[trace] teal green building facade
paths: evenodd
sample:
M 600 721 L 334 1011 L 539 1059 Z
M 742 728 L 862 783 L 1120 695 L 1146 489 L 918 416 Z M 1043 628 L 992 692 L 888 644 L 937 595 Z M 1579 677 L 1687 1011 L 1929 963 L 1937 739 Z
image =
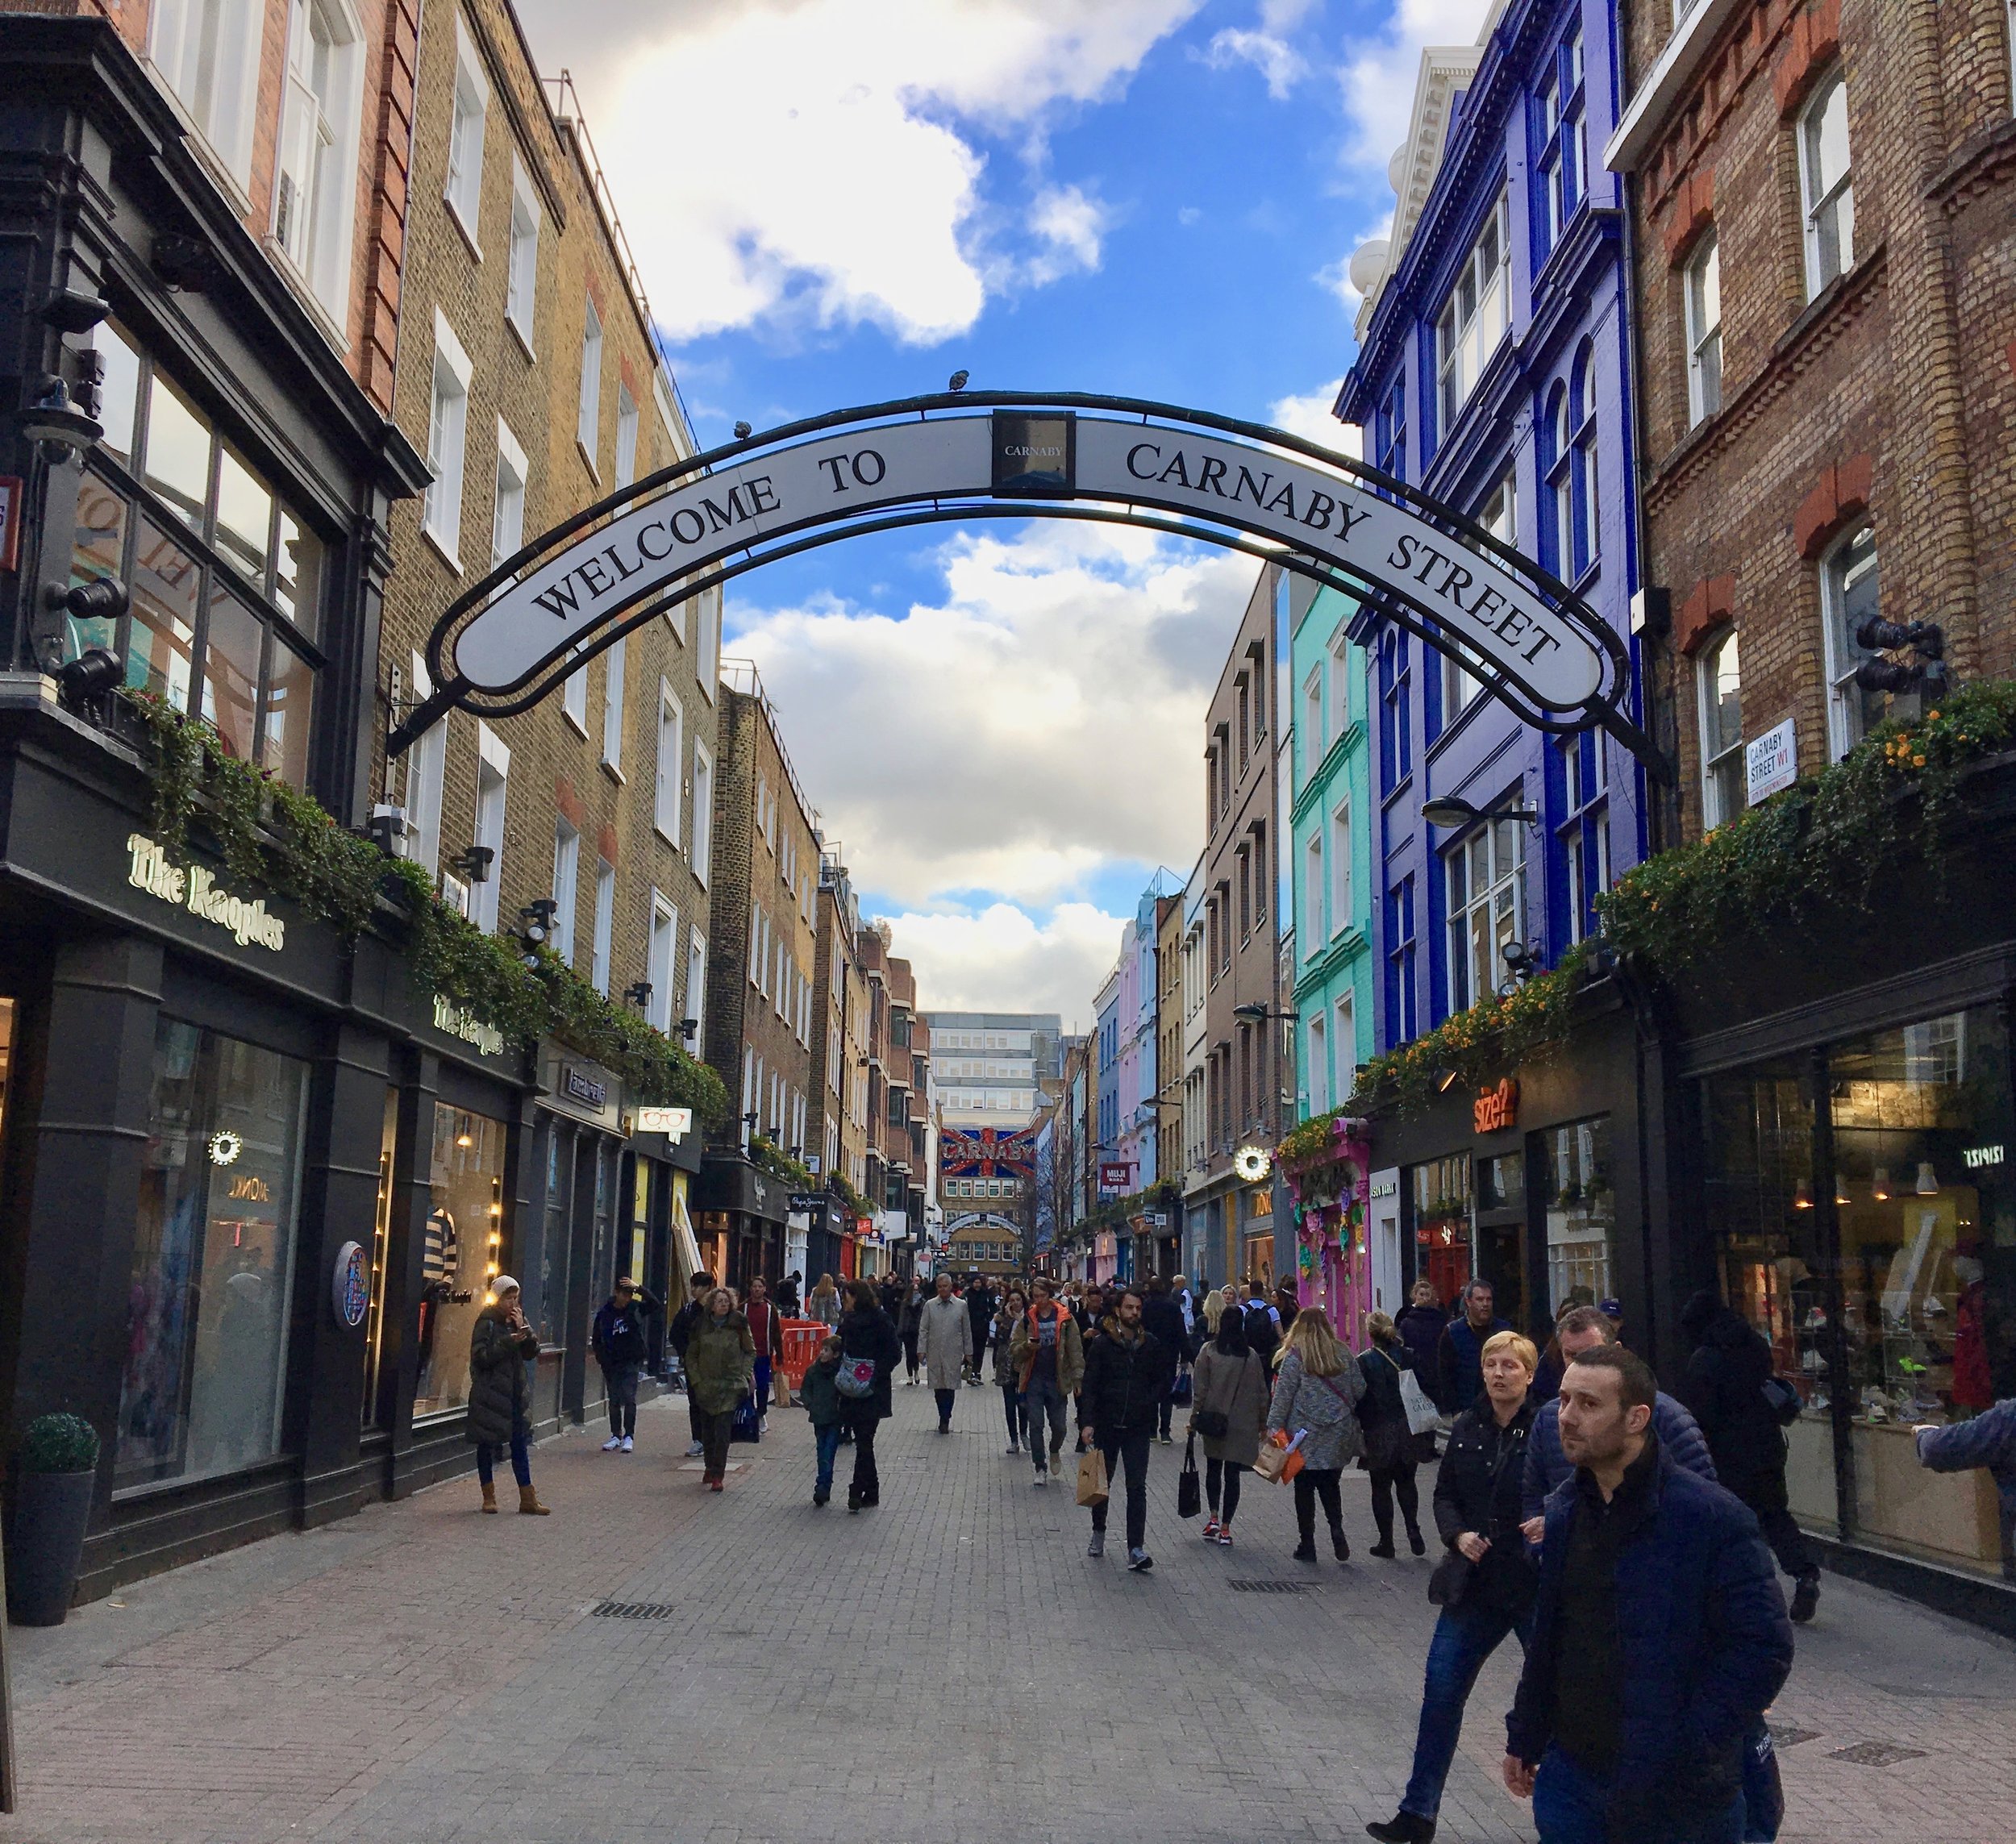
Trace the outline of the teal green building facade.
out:
M 1372 927 L 1373 814 L 1368 730 L 1366 655 L 1347 635 L 1359 606 L 1356 599 L 1327 587 L 1317 594 L 1293 632 L 1291 651 L 1293 784 L 1290 861 L 1293 897 L 1293 1008 L 1298 1015 L 1298 1120 L 1327 1113 L 1348 1100 L 1357 1068 L 1374 1053 L 1375 974 Z

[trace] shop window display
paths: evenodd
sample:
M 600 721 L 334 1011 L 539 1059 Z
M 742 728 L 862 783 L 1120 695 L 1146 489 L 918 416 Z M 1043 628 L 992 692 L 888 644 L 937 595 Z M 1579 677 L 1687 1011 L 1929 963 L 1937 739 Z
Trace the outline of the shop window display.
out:
M 1582 1288 L 1594 1301 L 1615 1297 L 1616 1201 L 1611 1160 L 1610 1118 L 1603 1116 L 1548 1130 L 1538 1136 L 1543 1179 L 1543 1205 L 1546 1224 L 1549 1323 L 1574 1288 Z
M 1455 1154 L 1409 1168 L 1418 1277 L 1431 1280 L 1441 1305 L 1449 1306 L 1472 1272 L 1471 1231 L 1471 1160 L 1468 1154 Z
M 302 1127 L 308 1079 L 305 1063 L 177 1020 L 159 1020 L 131 1274 L 129 1328 L 115 1464 L 115 1490 L 236 1471 L 274 1457 L 281 1451 L 284 1384 L 295 1253 Z
M 1775 1371 L 1794 1381 L 1803 1401 L 1799 1417 L 1787 1430 L 1789 1506 L 1804 1525 L 1832 1534 L 1838 1527 L 1831 1419 L 1831 1332 L 1820 1214 L 1815 1211 L 1813 1179 L 1815 1115 L 1811 1065 L 1789 1059 L 1711 1079 L 1703 1084 L 1702 1102 L 1707 1150 L 1705 1201 L 1723 1297 L 1762 1334 L 1772 1348 Z
M 1497 1313 L 1517 1327 L 1529 1323 L 1527 1276 L 1527 1185 L 1525 1152 L 1518 1152 L 1479 1156 L 1476 1162 L 1473 1243 L 1477 1272 L 1493 1286 Z
M 1984 1474 L 1930 1475 L 1918 1466 L 1910 1428 L 1965 1418 L 2016 1392 L 2016 1176 L 2007 1163 L 2013 1144 L 2006 1033 L 1998 1013 L 1976 1009 L 1832 1047 L 1826 1059 L 1839 1242 L 1840 1308 L 1854 1446 L 1855 1521 L 1859 1534 L 1950 1563 L 1999 1571 L 2001 1545 L 1994 1494 Z
M 1772 1342 L 1777 1371 L 1796 1384 L 1804 1405 L 1789 1434 L 1788 1485 L 1793 1511 L 1807 1525 L 1980 1574 L 2001 1572 L 2001 1542 L 1994 1489 L 1985 1473 L 1932 1474 L 1917 1464 L 1911 1428 L 1965 1419 L 2016 1390 L 2016 1189 L 2006 1029 L 1998 1012 L 1976 1009 L 1839 1043 L 1821 1054 L 1713 1078 L 1703 1085 L 1708 1146 L 1707 1207 L 1725 1295 Z
M 415 1418 L 462 1408 L 469 1399 L 470 1338 L 476 1318 L 488 1300 L 489 1280 L 499 1272 L 505 1127 L 498 1121 L 437 1101 L 434 1108 L 431 1172 L 431 1208 L 423 1230 Z

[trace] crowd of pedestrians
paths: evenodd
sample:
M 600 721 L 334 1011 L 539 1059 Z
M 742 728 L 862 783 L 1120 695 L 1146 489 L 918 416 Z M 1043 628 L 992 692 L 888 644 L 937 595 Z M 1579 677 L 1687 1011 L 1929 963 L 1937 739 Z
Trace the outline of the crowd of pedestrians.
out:
M 776 1301 L 760 1278 L 743 1295 L 698 1272 L 663 1334 L 682 1375 L 703 1488 L 723 1492 L 732 1438 L 760 1438 L 783 1366 L 788 1320 L 825 1329 L 797 1391 L 814 1437 L 814 1505 L 829 1504 L 842 1448 L 853 1447 L 848 1511 L 877 1506 L 877 1430 L 890 1415 L 897 1367 L 934 1391 L 939 1436 L 952 1431 L 961 1387 L 990 1385 L 1000 1398 L 1008 1457 L 1027 1453 L 1038 1489 L 1064 1481 L 1066 1439 L 1077 1425 L 1078 1501 L 1090 1511 L 1089 1558 L 1103 1558 L 1112 1496 L 1124 1492 L 1127 1567 L 1148 1574 L 1150 1451 L 1185 1440 L 1177 1506 L 1208 1544 L 1229 1548 L 1249 1475 L 1292 1484 L 1298 1563 L 1316 1565 L 1319 1508 L 1338 1563 L 1350 1561 L 1342 1476 L 1354 1463 L 1368 1474 L 1376 1559 L 1394 1560 L 1401 1528 L 1415 1558 L 1427 1555 L 1418 1471 L 1432 1463 L 1435 1561 L 1427 1591 L 1439 1610 L 1427 1650 L 1410 1771 L 1395 1816 L 1365 1829 L 1387 1844 L 1433 1839 L 1468 1704 L 1483 1665 L 1510 1637 L 1524 1659 L 1506 1733 L 1504 1785 L 1531 1803 L 1542 1844 L 1755 1844 L 1776 1838 L 1784 1805 L 1764 1713 L 1791 1668 L 1794 1627 L 1818 1612 L 1818 1564 L 1787 1505 L 1783 1396 L 1764 1338 L 1712 1292 L 1690 1298 L 1680 1317 L 1689 1350 L 1670 1396 L 1626 1342 L 1618 1305 L 1577 1289 L 1563 1301 L 1543 1348 L 1500 1318 L 1489 1283 L 1472 1279 L 1446 1309 L 1424 1279 L 1398 1315 L 1370 1314 L 1365 1350 L 1353 1353 L 1322 1309 L 1254 1284 L 1195 1292 L 1183 1276 L 1110 1286 L 956 1277 L 781 1282 Z M 486 1513 L 498 1510 L 493 1469 L 508 1454 L 524 1513 L 547 1515 L 530 1479 L 531 1360 L 539 1351 L 513 1278 L 500 1275 L 471 1335 L 469 1423 Z M 664 1304 L 624 1276 L 595 1317 L 590 1346 L 604 1376 L 612 1452 L 635 1451 L 638 1390 Z M 2016 1577 L 2016 1399 L 1950 1426 L 1915 1430 L 1918 1459 L 1931 1470 L 1989 1469 L 2000 1489 L 2008 1570 Z

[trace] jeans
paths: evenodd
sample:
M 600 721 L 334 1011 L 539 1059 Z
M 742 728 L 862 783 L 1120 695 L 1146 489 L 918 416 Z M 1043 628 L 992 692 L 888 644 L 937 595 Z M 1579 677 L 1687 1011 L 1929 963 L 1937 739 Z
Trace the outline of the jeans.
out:
M 914 1331 L 903 1334 L 904 1356 L 908 1376 L 914 1380 L 920 1364 L 918 1334 Z
M 935 1388 L 934 1392 L 941 1427 L 950 1426 L 956 1397 L 956 1390 L 947 1388 Z
M 1027 1426 L 1027 1414 L 1022 1392 L 1012 1383 L 1001 1385 L 1001 1392 L 1010 1441 L 1012 1444 L 1019 1442 Z
M 1124 1471 L 1127 1495 L 1127 1540 L 1130 1551 L 1143 1547 L 1147 1508 L 1147 1471 L 1151 1433 L 1147 1428 L 1115 1435 L 1099 1430 L 1094 1437 L 1106 1463 L 1110 1487 L 1118 1472 Z M 1092 1528 L 1095 1533 L 1105 1533 L 1110 1498 L 1091 1507 Z
M 1067 1430 L 1067 1405 L 1056 1380 L 1033 1376 L 1023 1397 L 1028 1428 L 1029 1451 L 1038 1474 L 1048 1471 L 1043 1437 L 1045 1418 L 1048 1423 L 1048 1455 L 1060 1454 Z
M 752 1391 L 759 1416 L 764 1414 L 770 1403 L 773 1372 L 772 1359 L 768 1356 L 759 1355 L 753 1359 L 753 1376 Z
M 1757 1512 L 1762 1534 L 1785 1573 L 1796 1580 L 1818 1574 L 1818 1563 L 1810 1545 L 1785 1505 L 1778 1505 Z
M 1607 1777 L 1591 1773 L 1558 1746 L 1550 1746 L 1539 1768 L 1532 1796 L 1533 1815 L 1541 1844 L 1640 1844 L 1639 1836 L 1622 1836 L 1610 1826 L 1607 1809 L 1611 1785 Z M 1739 1844 L 1745 1804 L 1740 1794 L 1729 1805 L 1715 1813 L 1671 1821 L 1658 1833 L 1658 1844 Z
M 1240 1498 L 1240 1479 L 1248 1468 L 1234 1463 L 1207 1458 L 1206 1471 L 1206 1495 L 1212 1515 L 1228 1526 L 1236 1511 Z M 1221 1517 L 1221 1492 L 1223 1495 L 1223 1509 Z
M 1373 1514 L 1381 1546 L 1391 1548 L 1393 1532 L 1393 1501 L 1396 1496 L 1410 1538 L 1419 1536 L 1418 1505 L 1415 1465 L 1410 1463 L 1397 1467 L 1372 1470 L 1370 1476 Z
M 508 1446 L 514 1480 L 521 1487 L 530 1487 L 529 1446 L 526 1430 L 514 1428 Z M 498 1443 L 479 1442 L 477 1445 L 477 1463 L 480 1484 L 487 1487 L 494 1484 L 494 1466 L 499 1451 Z
M 1305 1467 L 1293 1480 L 1295 1509 L 1300 1537 L 1305 1544 L 1314 1542 L 1315 1501 L 1321 1499 L 1329 1529 L 1336 1535 L 1343 1535 L 1340 1489 L 1341 1468 L 1315 1469 Z
M 1532 1630 L 1531 1608 L 1516 1617 L 1494 1606 L 1460 1605 L 1442 1610 L 1432 1638 L 1425 1669 L 1422 1701 L 1411 1776 L 1400 1803 L 1401 1809 L 1430 1821 L 1437 1818 L 1443 1789 L 1459 1742 L 1465 1703 L 1482 1664 L 1509 1633 L 1516 1633 L 1523 1650 Z
M 830 1495 L 836 1456 L 843 1430 L 839 1423 L 814 1427 L 816 1466 L 815 1490 L 821 1496 Z
M 1163 1396 L 1159 1406 L 1158 1435 L 1164 1441 L 1171 1439 L 1174 1405 L 1173 1392 Z
M 702 1411 L 702 1437 L 704 1453 L 703 1478 L 724 1478 L 735 1410 L 731 1409 L 718 1413 Z
M 855 1435 L 856 1455 L 852 1484 L 852 1489 L 863 1502 L 875 1502 L 879 1497 L 879 1476 L 877 1467 L 874 1443 L 879 1417 L 872 1400 L 864 1409 L 856 1410 L 848 1423 Z
M 641 1366 L 636 1363 L 621 1363 L 604 1368 L 603 1372 L 611 1435 L 614 1437 L 634 1437 Z

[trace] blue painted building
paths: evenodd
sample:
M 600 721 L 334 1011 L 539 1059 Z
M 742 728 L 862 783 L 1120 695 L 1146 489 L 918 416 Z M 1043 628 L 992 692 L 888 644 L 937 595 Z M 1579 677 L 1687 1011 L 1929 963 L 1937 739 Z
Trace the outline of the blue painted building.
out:
M 1397 198 L 1392 234 L 1355 256 L 1360 351 L 1336 409 L 1362 429 L 1366 460 L 1473 518 L 1568 583 L 1629 643 L 1638 572 L 1628 218 L 1621 184 L 1597 160 L 1619 112 L 1618 19 L 1611 0 L 1502 0 L 1475 45 L 1423 52 L 1407 141 L 1391 162 Z M 1556 738 L 1525 726 L 1463 668 L 1369 610 L 1354 631 L 1368 651 L 1377 1047 L 1391 1050 L 1499 989 L 1512 972 L 1508 946 L 1551 968 L 1594 926 L 1593 897 L 1647 852 L 1646 786 L 1635 759 L 1594 735 Z M 1631 1017 L 1613 979 L 1601 979 L 1578 999 L 1577 1037 L 1566 1054 L 1491 1075 L 1485 1095 L 1452 1090 L 1422 1113 L 1372 1119 L 1369 1242 L 1373 1297 L 1389 1303 L 1424 1278 L 1447 1306 L 1473 1275 L 1492 1281 L 1501 1313 L 1539 1338 L 1573 1289 L 1622 1298 L 1627 1317 L 1643 1323 L 1650 1273 Z M 1428 824 L 1422 810 L 1430 800 L 1466 801 L 1478 817 L 1450 828 Z M 1644 722 L 1635 681 L 1631 714 Z
M 1628 641 L 1637 572 L 1627 222 L 1621 183 L 1596 157 L 1615 124 L 1620 89 L 1617 14 L 1607 0 L 1512 0 L 1495 10 L 1477 45 L 1423 52 L 1409 137 L 1391 165 L 1397 196 L 1393 235 L 1357 252 L 1360 353 L 1336 405 L 1339 417 L 1362 427 L 1365 460 L 1471 516 L 1569 584 Z M 1631 755 L 1597 735 L 1554 739 L 1524 726 L 1462 668 L 1374 614 L 1359 628 L 1369 654 L 1378 1047 L 1389 1050 L 1495 990 L 1507 978 L 1506 945 L 1529 945 L 1549 967 L 1593 927 L 1593 897 L 1646 853 L 1646 798 L 1641 769 Z M 1420 813 L 1424 801 L 1452 796 L 1491 816 L 1459 830 L 1430 826 Z

